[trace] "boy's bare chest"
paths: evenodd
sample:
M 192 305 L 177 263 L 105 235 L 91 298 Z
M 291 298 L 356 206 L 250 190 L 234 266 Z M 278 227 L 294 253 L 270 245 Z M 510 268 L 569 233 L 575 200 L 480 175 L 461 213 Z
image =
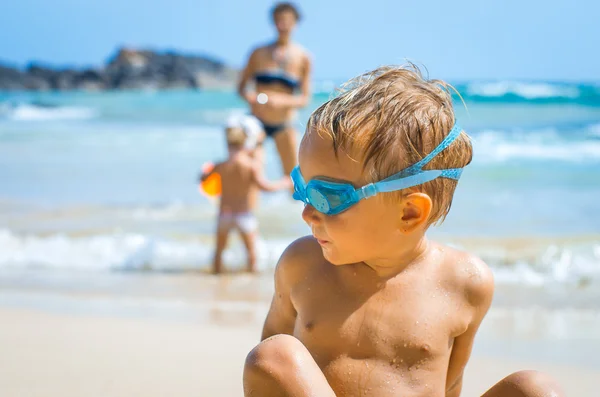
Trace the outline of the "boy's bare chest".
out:
M 292 299 L 298 313 L 294 333 L 306 346 L 320 364 L 324 365 L 343 356 L 370 359 L 387 360 L 392 364 L 410 367 L 447 354 L 450 350 L 453 338 L 462 321 L 462 302 L 433 285 L 427 285 L 426 281 L 414 284 L 409 281 L 388 284 L 382 288 L 356 288 L 324 278 L 316 278 L 297 285 L 292 292 Z

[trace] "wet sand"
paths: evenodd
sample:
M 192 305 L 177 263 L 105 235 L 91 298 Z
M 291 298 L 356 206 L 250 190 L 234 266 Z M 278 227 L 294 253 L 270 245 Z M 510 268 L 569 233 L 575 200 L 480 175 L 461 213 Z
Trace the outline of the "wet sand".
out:
M 71 396 L 242 396 L 241 377 L 245 355 L 257 343 L 270 295 L 270 277 L 230 276 L 219 278 L 202 275 L 149 275 L 69 276 L 9 277 L 5 274 L 0 281 L 0 395 L 4 397 Z M 557 314 L 533 316 L 524 309 L 494 308 L 478 339 L 465 378 L 463 396 L 477 396 L 507 374 L 522 369 L 534 369 L 546 371 L 559 380 L 569 396 L 597 397 L 596 385 L 600 375 L 600 364 L 592 352 L 598 350 L 597 329 L 586 330 L 584 334 L 563 333 L 558 335 L 544 331 Z M 597 312 L 583 311 L 578 327 L 597 327 Z M 529 318 L 529 323 L 523 325 L 521 318 Z

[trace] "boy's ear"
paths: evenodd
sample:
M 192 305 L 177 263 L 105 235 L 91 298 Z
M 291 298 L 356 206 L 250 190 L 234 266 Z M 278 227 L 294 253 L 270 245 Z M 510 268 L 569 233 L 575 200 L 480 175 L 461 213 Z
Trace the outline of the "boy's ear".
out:
M 421 192 L 416 192 L 408 195 L 403 198 L 403 202 L 401 216 L 401 228 L 403 232 L 407 233 L 411 232 L 420 227 L 425 226 L 431 214 L 433 204 L 429 195 Z

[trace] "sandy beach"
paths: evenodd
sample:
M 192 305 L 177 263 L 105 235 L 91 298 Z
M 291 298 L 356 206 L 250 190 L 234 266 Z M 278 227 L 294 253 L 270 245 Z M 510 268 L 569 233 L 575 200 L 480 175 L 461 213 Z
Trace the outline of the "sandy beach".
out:
M 4 397 L 65 396 L 242 396 L 241 376 L 245 355 L 257 343 L 270 295 L 270 276 L 229 275 L 222 278 L 196 274 L 180 275 L 85 275 L 64 277 L 54 274 L 27 275 L 4 273 L 0 279 L 0 395 Z M 600 372 L 597 358 L 591 356 L 598 343 L 591 334 L 579 339 L 588 342 L 570 347 L 567 341 L 548 337 L 540 317 L 519 333 L 509 325 L 520 321 L 514 317 L 508 322 L 506 315 L 514 310 L 493 309 L 483 327 L 467 369 L 463 396 L 478 396 L 501 378 L 514 371 L 532 368 L 548 372 L 559 380 L 569 396 L 597 397 L 596 385 Z M 535 355 L 536 343 L 541 343 L 541 349 L 555 352 L 565 360 L 557 360 L 546 354 Z M 528 348 L 528 357 L 519 353 L 520 343 Z M 592 314 L 590 326 L 596 326 L 597 314 Z

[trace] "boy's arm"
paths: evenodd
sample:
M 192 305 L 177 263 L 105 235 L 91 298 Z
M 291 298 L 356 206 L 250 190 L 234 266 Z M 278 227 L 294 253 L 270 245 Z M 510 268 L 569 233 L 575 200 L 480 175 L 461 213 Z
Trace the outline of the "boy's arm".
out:
M 293 186 L 292 182 L 289 176 L 285 176 L 279 180 L 274 182 L 267 180 L 264 176 L 261 169 L 260 165 L 256 165 L 258 166 L 253 167 L 253 180 L 262 191 L 272 192 L 287 189 L 291 189 Z
M 211 168 L 207 170 L 202 170 L 202 173 L 201 173 L 199 178 L 199 182 L 203 182 L 210 176 L 214 173 L 218 173 L 222 163 L 217 163 Z
M 466 289 L 467 299 L 473 310 L 472 318 L 466 331 L 454 339 L 453 345 L 448 368 L 446 380 L 446 397 L 459 397 L 461 392 L 462 387 L 463 373 L 471 353 L 475 336 L 478 329 L 491 304 L 493 295 L 494 285 L 493 276 L 486 264 L 478 260 L 477 263 L 472 264 L 476 269 L 467 281 Z
M 275 269 L 275 288 L 270 308 L 265 321 L 262 333 L 261 341 L 277 334 L 287 334 L 292 335 L 294 330 L 297 313 L 291 300 L 291 288 L 299 277 L 298 270 L 305 268 L 302 262 L 307 250 L 305 239 L 299 239 L 292 243 L 283 253 Z

